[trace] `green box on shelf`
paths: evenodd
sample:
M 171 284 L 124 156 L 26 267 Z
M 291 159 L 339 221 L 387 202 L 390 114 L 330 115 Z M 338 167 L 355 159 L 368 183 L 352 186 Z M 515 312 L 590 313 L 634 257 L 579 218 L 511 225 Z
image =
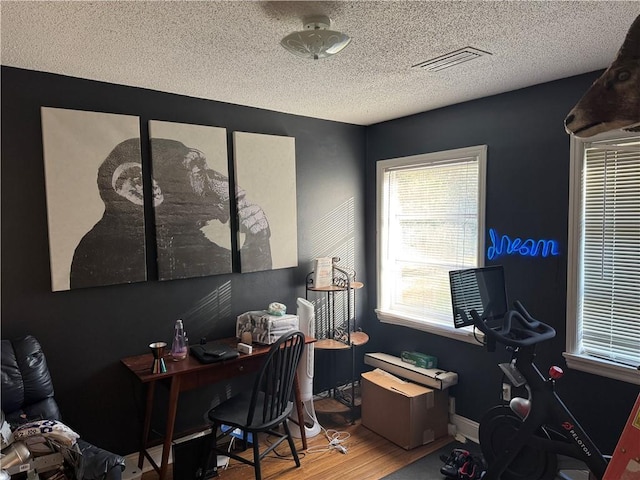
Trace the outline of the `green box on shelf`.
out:
M 437 368 L 437 357 L 417 352 L 402 351 L 401 356 L 402 361 L 413 365 L 420 368 L 433 369 Z

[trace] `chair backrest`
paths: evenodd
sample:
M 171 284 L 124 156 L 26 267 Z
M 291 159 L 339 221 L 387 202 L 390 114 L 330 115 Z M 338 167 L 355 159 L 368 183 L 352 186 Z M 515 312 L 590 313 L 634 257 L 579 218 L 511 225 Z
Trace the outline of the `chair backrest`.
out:
M 303 333 L 299 331 L 292 331 L 279 338 L 277 342 L 272 345 L 265 361 L 255 380 L 247 421 L 247 425 L 264 424 L 276 424 L 288 416 L 292 408 L 292 391 L 297 368 L 305 345 L 305 338 Z
M 46 359 L 40 344 L 35 337 L 29 335 L 15 340 L 2 340 L 0 349 L 1 357 L 1 377 L 2 409 L 10 423 L 18 423 L 25 420 L 44 419 L 60 420 L 60 413 L 54 398 L 54 390 Z

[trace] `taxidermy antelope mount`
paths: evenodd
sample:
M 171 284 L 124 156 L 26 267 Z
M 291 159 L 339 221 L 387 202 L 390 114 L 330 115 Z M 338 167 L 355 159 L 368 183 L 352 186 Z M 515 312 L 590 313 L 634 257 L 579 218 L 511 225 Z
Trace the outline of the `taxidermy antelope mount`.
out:
M 620 49 L 614 61 L 607 69 L 592 85 L 576 105 L 569 113 L 565 120 L 565 128 L 567 132 L 581 138 L 590 137 L 599 133 L 620 129 L 631 131 L 640 131 L 640 15 L 632 24 Z

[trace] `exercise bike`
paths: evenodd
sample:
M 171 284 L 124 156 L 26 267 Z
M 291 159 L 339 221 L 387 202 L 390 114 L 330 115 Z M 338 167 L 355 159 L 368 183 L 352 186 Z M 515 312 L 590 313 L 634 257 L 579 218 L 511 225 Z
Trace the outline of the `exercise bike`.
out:
M 481 269 L 475 269 L 474 275 L 458 278 L 457 274 L 470 271 L 450 272 L 454 301 L 454 315 L 460 319 L 460 323 L 474 324 L 485 336 L 487 351 L 495 351 L 496 343 L 502 344 L 512 351 L 512 361 L 499 365 L 505 376 L 514 387 L 523 387 L 528 393 L 528 398 L 513 397 L 509 404 L 491 408 L 480 421 L 479 430 L 480 447 L 488 466 L 483 480 L 552 480 L 558 473 L 558 454 L 579 460 L 586 465 L 595 479 L 602 480 L 608 462 L 555 392 L 555 383 L 563 376 L 560 367 L 551 367 L 548 376 L 544 376 L 534 364 L 536 344 L 554 338 L 556 332 L 552 327 L 533 318 L 519 301 L 514 303 L 515 309 L 507 311 L 504 315 L 491 315 L 502 309 L 490 306 L 489 293 L 502 295 L 506 311 L 506 292 L 504 287 L 487 287 L 486 279 L 476 277 Z M 470 283 L 473 298 L 483 316 L 475 309 L 467 310 L 471 318 L 462 310 L 460 303 L 456 304 L 456 297 L 468 300 Z M 454 295 L 454 280 L 466 290 L 465 295 Z M 501 318 L 501 322 L 495 324 L 496 318 Z M 473 284 L 479 280 L 481 285 Z

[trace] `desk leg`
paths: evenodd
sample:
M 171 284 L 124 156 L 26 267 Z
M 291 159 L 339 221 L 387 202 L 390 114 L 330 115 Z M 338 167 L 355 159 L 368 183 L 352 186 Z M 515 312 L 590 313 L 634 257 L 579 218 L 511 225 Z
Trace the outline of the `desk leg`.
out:
M 172 377 L 169 396 L 168 411 L 167 415 L 165 436 L 162 453 L 160 472 L 160 480 L 167 480 L 167 473 L 168 461 L 174 433 L 174 430 L 180 386 L 181 381 L 180 376 L 177 375 Z
M 141 444 L 141 449 L 139 455 L 138 464 L 138 468 L 142 470 L 145 456 L 145 452 L 149 436 L 152 412 L 153 406 L 154 394 L 156 382 L 152 380 L 147 386 L 147 396 L 146 401 L 145 416 L 143 428 L 143 434 Z
M 306 450 L 307 448 L 306 429 L 304 421 L 304 405 L 301 399 L 301 395 L 298 376 L 297 371 L 294 378 L 294 393 L 296 404 L 296 408 L 298 416 L 298 422 L 302 443 L 303 449 Z

